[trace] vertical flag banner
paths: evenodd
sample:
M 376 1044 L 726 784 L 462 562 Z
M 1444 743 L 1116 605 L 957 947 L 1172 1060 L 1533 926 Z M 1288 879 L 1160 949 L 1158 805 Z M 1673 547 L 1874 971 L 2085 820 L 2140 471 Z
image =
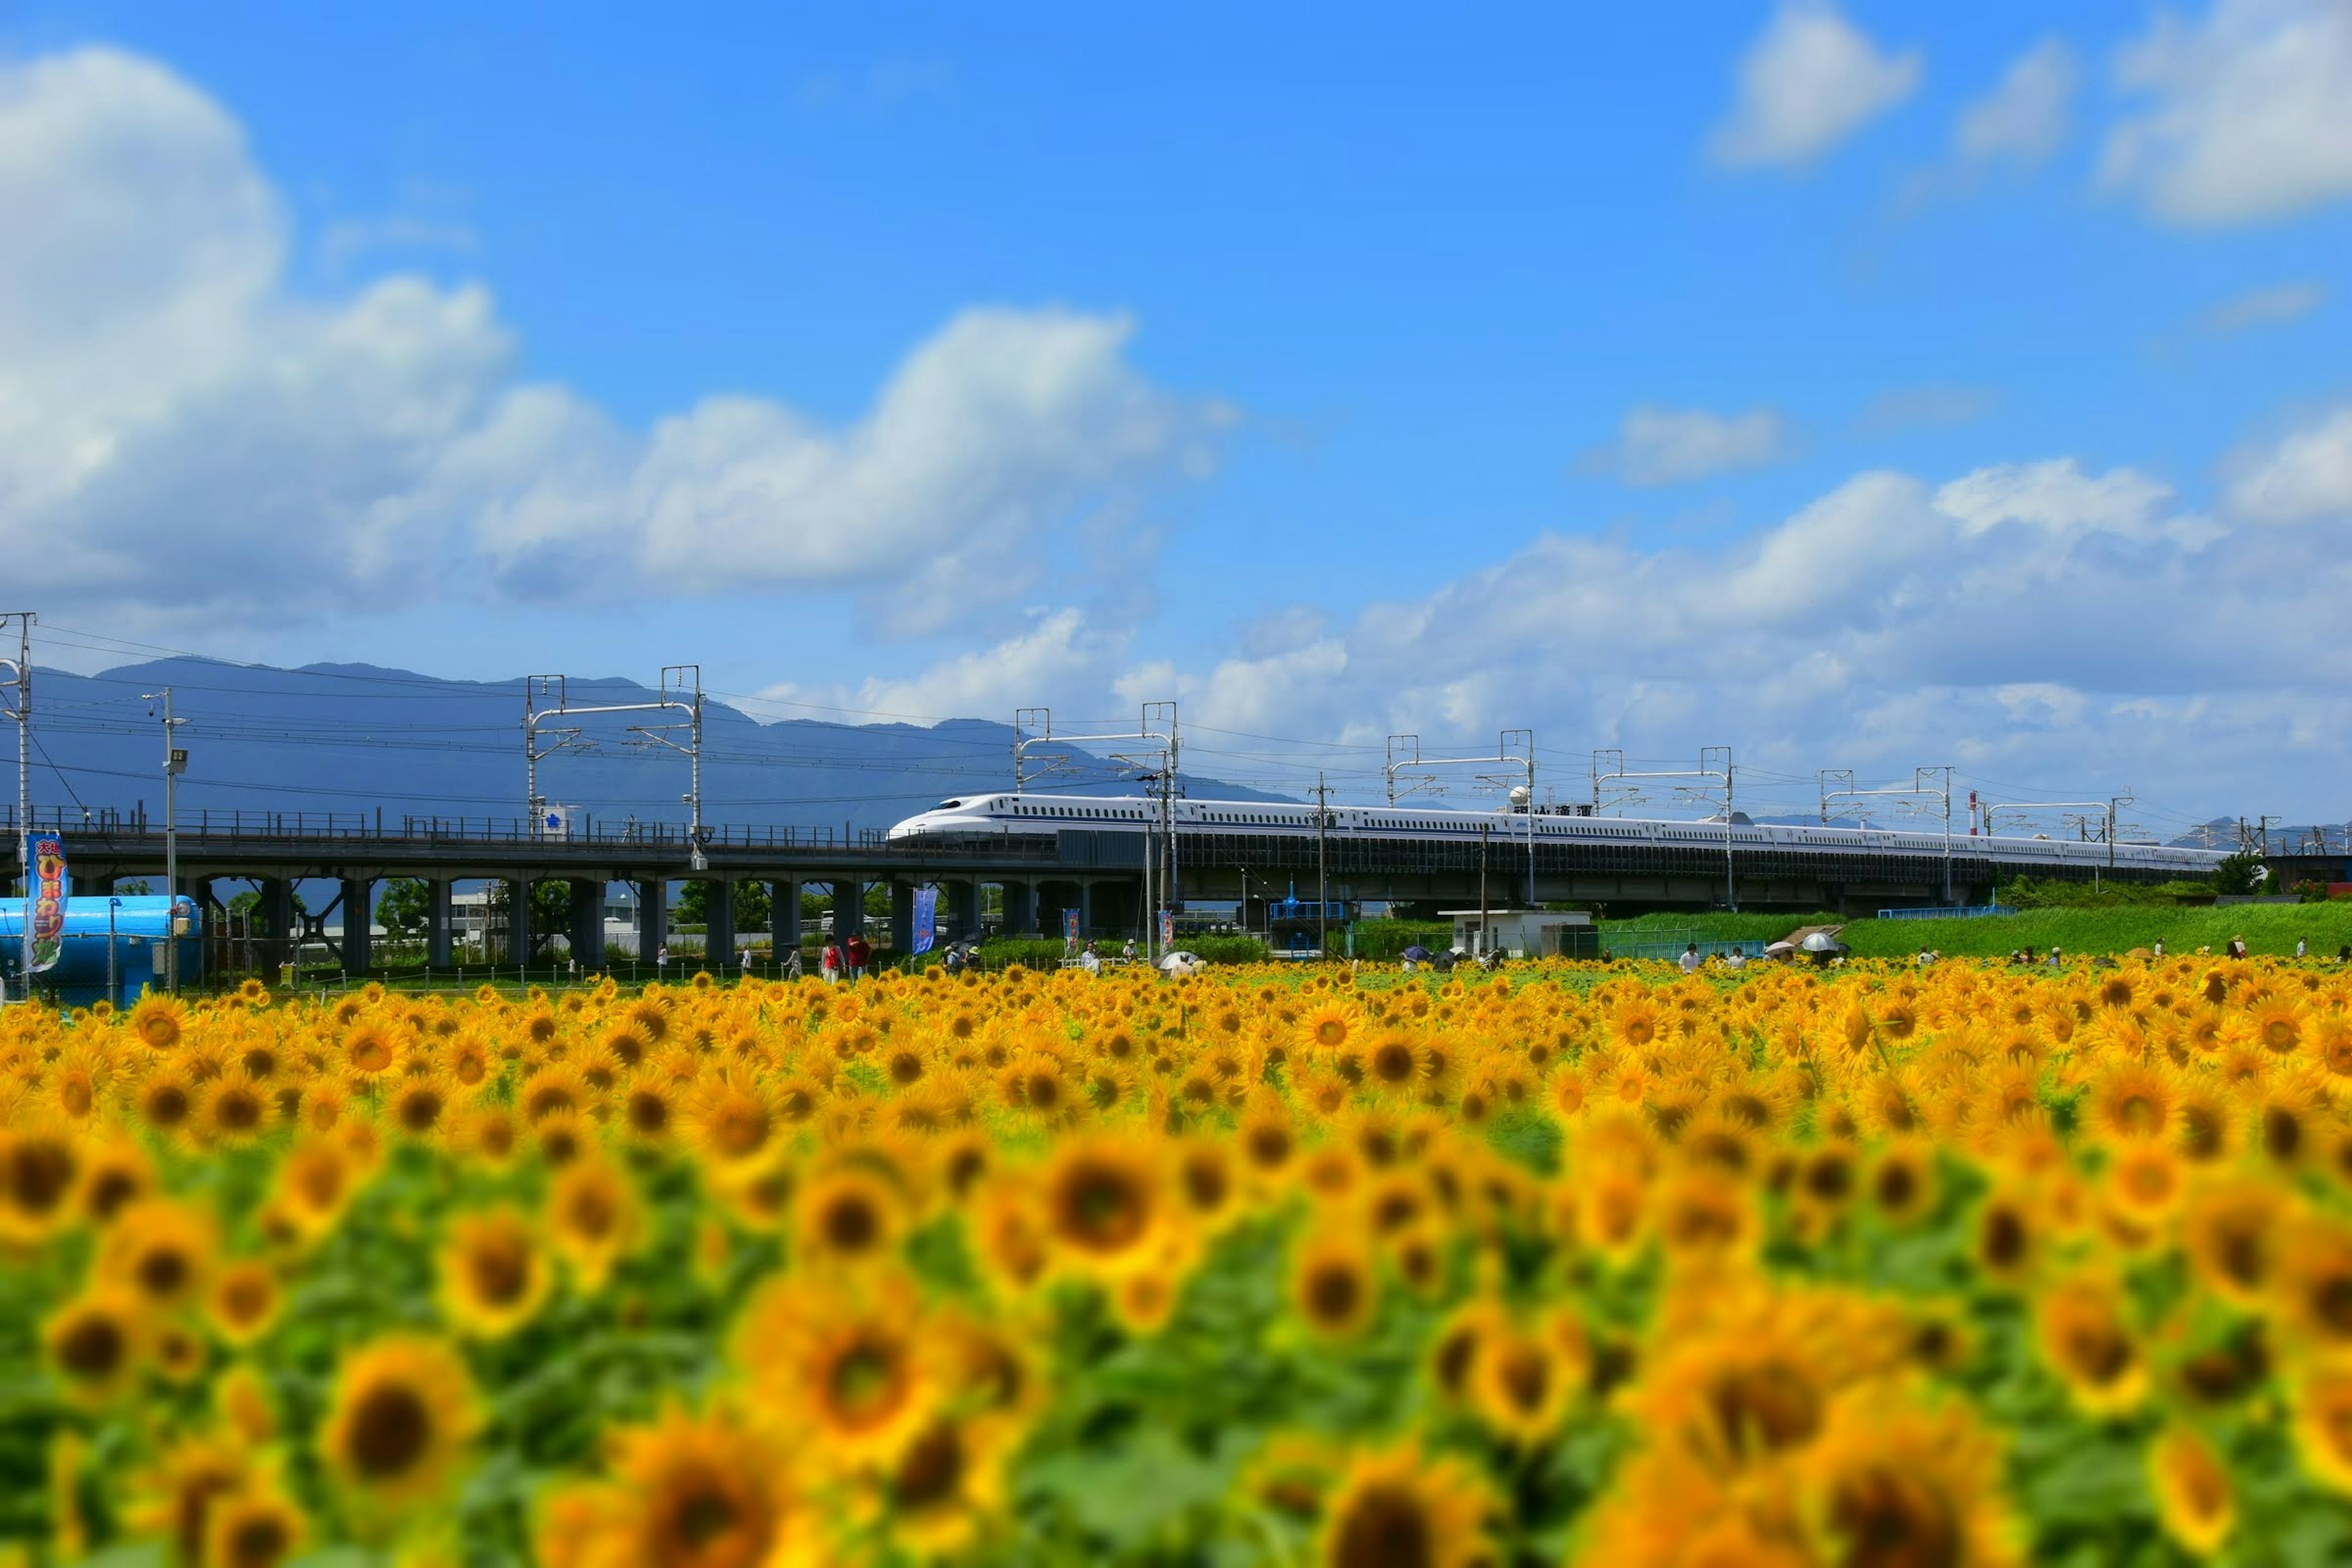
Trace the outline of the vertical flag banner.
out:
M 1174 941 L 1173 910 L 1162 910 L 1160 917 L 1160 944 L 1163 950 L 1172 947 Z
M 29 918 L 33 944 L 32 970 L 38 973 L 54 967 L 60 954 L 69 881 L 61 838 L 54 834 L 39 834 L 27 839 L 33 870 Z
M 1080 914 L 1076 909 L 1064 910 L 1066 936 L 1066 944 L 1074 950 L 1080 942 Z
M 913 923 L 911 952 L 916 954 L 926 952 L 934 946 L 938 894 L 937 888 L 925 887 L 917 889 L 913 897 Z

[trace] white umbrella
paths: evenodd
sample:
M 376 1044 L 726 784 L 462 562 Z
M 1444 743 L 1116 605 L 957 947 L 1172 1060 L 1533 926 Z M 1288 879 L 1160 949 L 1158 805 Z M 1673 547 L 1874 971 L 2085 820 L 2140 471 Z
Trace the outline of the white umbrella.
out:
M 1801 944 L 1804 951 L 1819 953 L 1834 953 L 1840 951 L 1841 945 L 1830 932 L 1818 931 L 1806 935 Z
M 1186 976 L 1199 974 L 1207 967 L 1206 962 L 1197 954 L 1184 950 L 1175 950 L 1165 953 L 1159 962 L 1159 967 L 1164 973 Z

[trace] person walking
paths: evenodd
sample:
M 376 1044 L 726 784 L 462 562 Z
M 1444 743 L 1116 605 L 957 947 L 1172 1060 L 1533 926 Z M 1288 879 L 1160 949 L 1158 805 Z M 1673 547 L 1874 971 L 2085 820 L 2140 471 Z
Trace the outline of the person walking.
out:
M 666 943 L 658 948 L 656 955 L 657 982 L 666 980 L 667 969 L 670 960 L 669 951 Z
M 2308 947 L 2306 938 L 2298 937 L 2294 950 L 2294 957 L 2298 960 L 2305 959 L 2308 955 Z
M 2242 960 L 2248 958 L 2248 949 L 2242 935 L 2233 935 L 2227 945 L 2226 957 L 2237 960 Z
M 752 951 L 747 944 L 741 951 L 740 963 L 740 979 L 747 980 L 751 977 L 752 963 Z
M 848 938 L 844 952 L 852 982 L 864 978 L 871 961 L 872 949 L 861 933 L 854 933 Z
M 843 954 L 837 941 L 829 937 L 823 950 L 821 960 L 821 973 L 824 983 L 829 985 L 838 983 L 843 964 Z
M 1703 962 L 1696 942 L 1692 942 L 1678 960 L 1681 972 L 1687 975 L 1696 973 L 1702 965 Z

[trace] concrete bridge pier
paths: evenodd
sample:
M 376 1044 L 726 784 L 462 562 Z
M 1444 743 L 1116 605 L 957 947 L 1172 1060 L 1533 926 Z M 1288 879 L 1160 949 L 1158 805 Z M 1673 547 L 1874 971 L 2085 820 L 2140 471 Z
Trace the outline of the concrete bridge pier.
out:
M 890 882 L 890 934 L 894 959 L 903 960 L 913 952 L 915 935 L 915 885 L 908 881 L 894 879 Z
M 341 952 L 344 975 L 351 977 L 365 976 L 372 969 L 372 932 L 374 879 L 347 877 L 341 880 Z
M 529 964 L 535 946 L 535 908 L 533 902 L 533 883 L 527 878 L 511 880 L 508 884 L 508 945 L 505 956 L 508 965 L 520 968 Z
M 715 976 L 724 975 L 736 962 L 735 882 L 721 878 L 706 883 L 706 928 L 703 967 Z
M 982 885 L 977 879 L 959 879 L 943 885 L 947 910 L 947 926 L 951 940 L 961 941 L 977 937 L 981 930 Z
M 598 880 L 571 880 L 570 952 L 583 972 L 600 972 L 605 965 L 604 910 L 606 884 Z
M 431 970 L 446 970 L 454 967 L 453 937 L 453 882 L 446 878 L 426 880 L 426 902 L 425 920 L 427 968 Z
M 801 944 L 801 902 L 802 882 L 797 879 L 776 879 L 772 885 L 772 958 L 782 965 Z
M 1034 879 L 1005 880 L 1001 885 L 1003 903 L 1003 931 L 1009 935 L 1034 933 L 1038 930 L 1038 890 Z
M 639 880 L 634 884 L 636 897 L 636 931 L 639 963 L 651 964 L 667 942 L 667 880 L 656 878 Z
M 294 911 L 292 881 L 282 879 L 261 879 L 256 882 L 258 906 L 256 911 L 262 927 L 262 965 L 271 974 L 293 957 Z
M 1090 879 L 1084 879 L 1077 883 L 1080 937 L 1082 941 L 1091 939 L 1096 933 L 1097 914 L 1096 896 L 1096 883 Z
M 836 878 L 831 886 L 834 921 L 833 934 L 836 940 L 845 942 L 852 934 L 863 934 L 865 927 L 864 894 L 866 886 L 857 877 Z

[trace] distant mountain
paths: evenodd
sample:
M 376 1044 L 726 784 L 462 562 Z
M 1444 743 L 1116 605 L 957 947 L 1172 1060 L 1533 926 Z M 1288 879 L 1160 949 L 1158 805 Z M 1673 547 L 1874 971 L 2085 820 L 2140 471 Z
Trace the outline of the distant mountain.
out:
M 381 814 L 387 826 L 407 816 L 518 820 L 526 815 L 523 681 L 460 682 L 367 665 L 317 664 L 289 670 L 174 658 L 84 676 L 42 668 L 33 688 L 33 797 L 37 806 L 162 810 L 163 714 L 145 696 L 170 685 L 189 764 L 179 784 L 179 811 Z M 1013 731 L 1007 724 L 977 720 L 866 726 L 794 720 L 767 724 L 709 698 L 704 701 L 703 816 L 711 824 L 884 826 L 957 795 L 1011 787 Z M 629 732 L 631 724 L 665 725 L 683 715 L 648 712 L 581 717 L 580 748 L 542 758 L 539 791 L 551 804 L 573 805 L 594 820 L 686 821 L 688 758 Z M 1076 752 L 1046 787 L 1056 793 L 1139 790 L 1118 768 Z M 652 701 L 657 694 L 630 680 L 571 680 L 567 700 L 572 708 Z M 1283 797 L 1189 774 L 1181 782 L 1192 795 L 1266 801 Z M 0 765 L 16 766 L 15 726 L 0 723 Z M 543 750 L 560 720 L 541 725 Z
M 2263 853 L 2280 855 L 2352 854 L 2352 824 L 2271 826 L 2265 834 L 2257 824 L 2220 817 L 2169 841 L 2175 846 L 2234 850 L 2240 847 L 2242 831 L 2248 843 L 2259 839 L 2264 847 Z

